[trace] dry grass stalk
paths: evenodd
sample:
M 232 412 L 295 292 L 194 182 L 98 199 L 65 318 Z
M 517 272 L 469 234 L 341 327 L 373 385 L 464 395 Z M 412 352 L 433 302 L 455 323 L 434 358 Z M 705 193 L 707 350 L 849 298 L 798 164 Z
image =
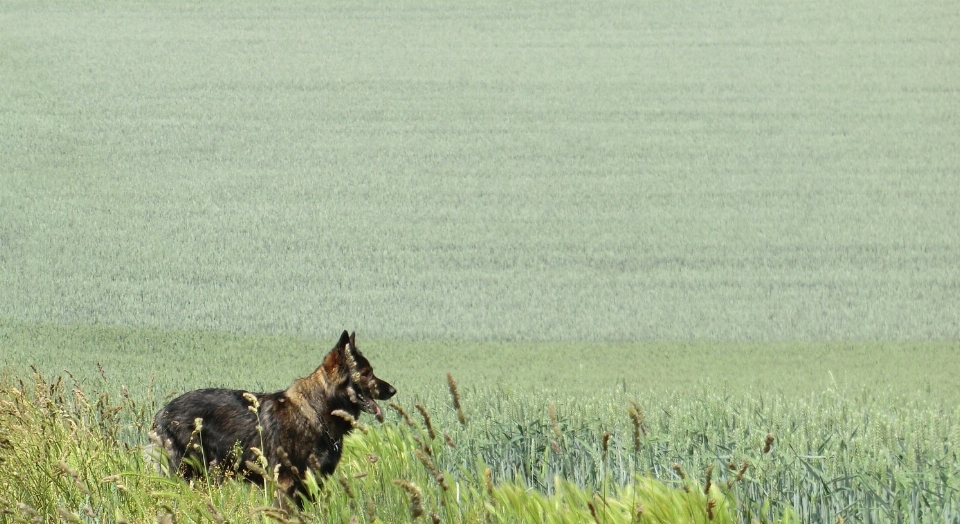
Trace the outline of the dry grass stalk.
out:
M 265 468 L 256 462 L 248 460 L 244 462 L 245 467 L 252 472 L 257 474 L 266 479 L 270 478 L 270 475 L 266 472 Z
M 344 420 L 350 424 L 352 428 L 360 431 L 365 434 L 367 433 L 367 428 L 362 424 L 357 421 L 352 415 L 347 412 L 343 410 L 338 409 L 331 411 L 331 415 L 336 416 Z
M 422 437 L 418 435 L 411 435 L 411 437 L 417 444 L 419 448 L 428 454 L 432 456 L 432 449 L 427 445 Z
M 687 476 L 681 465 L 678 463 L 673 463 L 671 467 L 678 475 L 684 483 L 683 486 L 683 491 L 690 493 L 690 488 L 689 483 L 687 483 Z
M 16 505 L 18 509 L 22 512 L 27 519 L 32 521 L 37 520 L 41 518 L 40 514 L 32 507 L 22 502 L 18 502 Z
M 223 523 L 227 521 L 219 512 L 211 500 L 207 500 L 206 503 L 207 508 L 210 513 L 210 516 L 213 521 L 219 523 Z
M 717 505 L 717 501 L 713 499 L 709 499 L 707 503 L 706 508 L 707 515 L 709 520 L 713 520 L 715 518 L 714 511 Z
M 338 481 L 344 490 L 349 500 L 349 506 L 354 509 L 355 506 L 355 493 L 350 485 L 348 479 L 342 474 L 338 476 Z
M 596 508 L 592 501 L 587 501 L 588 508 L 593 519 L 596 524 L 600 524 L 600 522 L 599 518 L 597 514 Z
M 706 476 L 705 483 L 703 491 L 705 495 L 708 495 L 712 484 L 712 476 L 714 469 L 714 465 L 710 465 L 706 470 L 705 475 Z
M 260 466 L 264 469 L 268 467 L 268 462 L 265 456 L 260 448 L 256 447 L 250 447 L 251 454 L 252 452 L 255 457 L 256 463 L 260 464 Z
M 427 454 L 424 453 L 420 450 L 415 450 L 414 452 L 417 457 L 431 474 L 435 479 L 444 491 L 448 491 L 449 487 L 446 482 L 443 474 L 438 469 Z
M 643 412 L 638 403 L 635 400 L 631 399 L 629 401 L 631 405 L 628 409 L 628 415 L 630 416 L 633 428 L 634 451 L 639 452 L 641 448 L 641 434 L 646 437 L 647 431 L 645 426 L 643 423 Z
M 405 421 L 408 426 L 412 427 L 414 424 L 412 420 L 402 406 L 394 402 L 390 402 L 388 405 L 400 414 Z
M 287 511 L 279 508 L 262 506 L 255 508 L 251 511 L 251 516 L 256 515 L 261 515 L 272 520 L 285 523 L 294 521 L 288 520 L 289 514 Z
M 458 419 L 462 426 L 466 426 L 466 418 L 461 406 L 459 394 L 456 382 L 451 373 L 447 373 L 448 383 L 454 406 L 457 411 Z
M 392 482 L 406 491 L 410 499 L 410 509 L 411 519 L 415 520 L 424 514 L 425 510 L 423 504 L 423 492 L 417 485 L 409 481 L 398 479 L 396 479 Z
M 558 442 L 563 440 L 563 435 L 559 427 L 558 421 L 556 413 L 555 404 L 551 403 L 548 408 L 551 425 L 556 438 Z
M 432 422 L 429 414 L 424 406 L 418 403 L 419 404 L 415 404 L 415 408 L 420 412 L 424 420 L 428 433 L 429 438 L 433 441 L 436 437 L 436 434 L 432 425 Z
M 81 524 L 84 522 L 79 517 L 79 516 L 62 507 L 58 507 L 57 512 L 61 519 L 67 522 L 72 523 Z
M 743 477 L 750 464 L 748 460 L 745 459 L 742 463 L 740 467 L 737 471 L 737 475 L 733 479 L 729 480 L 727 484 L 728 488 L 732 488 L 734 484 L 742 480 Z M 730 469 L 735 469 L 735 464 L 733 468 Z M 730 465 L 733 465 L 732 461 Z
M 444 434 L 444 438 L 447 445 L 452 448 L 457 448 L 456 444 L 450 436 L 449 434 L 445 433 Z
M 80 491 L 86 495 L 90 496 L 90 491 L 86 484 L 82 479 L 80 474 L 69 466 L 64 460 L 60 460 L 58 468 L 72 478 L 74 483 Z
M 494 488 L 492 478 L 492 473 L 490 468 L 485 468 L 484 473 L 485 484 L 488 497 L 491 505 L 495 505 Z
M 687 476 L 685 472 L 680 464 L 675 462 L 671 466 L 672 468 L 678 475 L 682 480 L 686 480 Z
M 602 436 L 602 461 L 606 463 L 609 447 L 610 433 L 607 431 L 605 431 Z

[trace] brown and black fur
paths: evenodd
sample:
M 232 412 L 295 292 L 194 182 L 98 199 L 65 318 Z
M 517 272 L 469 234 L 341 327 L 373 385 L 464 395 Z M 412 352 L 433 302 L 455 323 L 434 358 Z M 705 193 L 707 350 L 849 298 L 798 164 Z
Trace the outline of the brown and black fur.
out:
M 264 480 L 259 468 L 247 464 L 256 464 L 257 458 L 251 448 L 260 448 L 268 463 L 267 472 L 271 477 L 279 464 L 277 483 L 286 495 L 302 505 L 300 498 L 308 493 L 302 480 L 309 467 L 317 477 L 332 474 L 341 457 L 343 437 L 352 430 L 351 422 L 333 411 L 340 410 L 355 418 L 363 411 L 383 419 L 377 400 L 389 400 L 396 392 L 394 387 L 375 376 L 369 362 L 356 348 L 355 335 L 344 331 L 338 343 L 326 356 L 322 364 L 311 375 L 297 380 L 286 390 L 269 393 L 251 393 L 259 407 L 253 411 L 250 393 L 240 390 L 218 389 L 202 389 L 189 392 L 171 401 L 155 415 L 151 436 L 163 448 L 169 470 L 189 479 L 206 475 L 218 478 L 235 474 L 256 483 Z M 196 419 L 201 419 L 201 430 L 196 432 Z

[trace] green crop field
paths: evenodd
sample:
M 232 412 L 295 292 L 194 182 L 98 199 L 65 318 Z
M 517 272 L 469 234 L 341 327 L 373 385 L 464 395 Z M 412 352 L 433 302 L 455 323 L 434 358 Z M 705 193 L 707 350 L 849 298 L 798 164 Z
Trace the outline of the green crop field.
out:
M 0 521 L 208 521 L 283 520 L 265 493 L 239 485 L 189 486 L 151 474 L 141 453 L 151 414 L 171 394 L 209 385 L 272 391 L 312 371 L 341 329 L 355 329 L 378 373 L 398 386 L 397 405 L 414 417 L 410 426 L 398 412 L 348 442 L 343 474 L 320 487 L 323 503 L 298 518 L 322 522 L 408 522 L 416 484 L 425 510 L 451 522 L 674 522 L 735 521 L 955 522 L 960 515 L 960 243 L 960 9 L 948 2 L 586 2 L 211 2 L 13 1 L 0 2 L 0 471 Z M 446 373 L 458 380 L 468 423 L 461 426 L 450 402 Z M 428 439 L 418 402 L 457 446 Z M 434 482 L 438 470 L 457 486 L 454 495 Z M 413 453 L 433 453 L 431 467 Z
M 4 2 L 0 25 L 0 316 L 30 322 L 95 323 L 327 336 L 331 328 L 352 325 L 372 337 L 524 340 L 779 340 L 960 338 L 960 64 L 956 59 L 960 10 L 937 3 L 780 2 L 776 5 L 656 2 L 316 4 L 207 3 L 41 3 Z

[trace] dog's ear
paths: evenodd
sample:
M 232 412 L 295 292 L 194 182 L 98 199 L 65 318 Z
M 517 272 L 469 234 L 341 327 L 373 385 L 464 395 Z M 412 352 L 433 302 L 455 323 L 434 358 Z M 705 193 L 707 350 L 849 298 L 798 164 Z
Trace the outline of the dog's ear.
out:
M 344 330 L 340 338 L 335 347 L 335 349 L 344 349 L 348 343 L 352 344 L 352 338 L 346 330 Z
M 326 356 L 321 366 L 329 372 L 333 373 L 340 369 L 345 369 L 348 363 L 348 355 L 350 343 L 350 337 L 348 331 L 344 331 L 334 347 Z
M 353 348 L 355 351 L 356 347 L 356 343 L 355 341 L 356 335 L 355 331 L 350 334 L 349 339 L 350 344 Z

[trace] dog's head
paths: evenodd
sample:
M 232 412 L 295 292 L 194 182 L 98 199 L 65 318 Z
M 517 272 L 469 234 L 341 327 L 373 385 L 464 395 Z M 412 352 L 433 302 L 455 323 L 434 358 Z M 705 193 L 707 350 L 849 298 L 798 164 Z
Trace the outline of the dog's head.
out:
M 361 410 L 374 415 L 378 420 L 382 420 L 382 411 L 376 401 L 390 399 L 397 391 L 392 385 L 376 376 L 370 363 L 362 354 L 356 346 L 355 335 L 344 331 L 336 346 L 331 352 L 334 362 L 329 362 L 335 369 L 336 374 L 343 377 L 342 386 L 352 404 Z

